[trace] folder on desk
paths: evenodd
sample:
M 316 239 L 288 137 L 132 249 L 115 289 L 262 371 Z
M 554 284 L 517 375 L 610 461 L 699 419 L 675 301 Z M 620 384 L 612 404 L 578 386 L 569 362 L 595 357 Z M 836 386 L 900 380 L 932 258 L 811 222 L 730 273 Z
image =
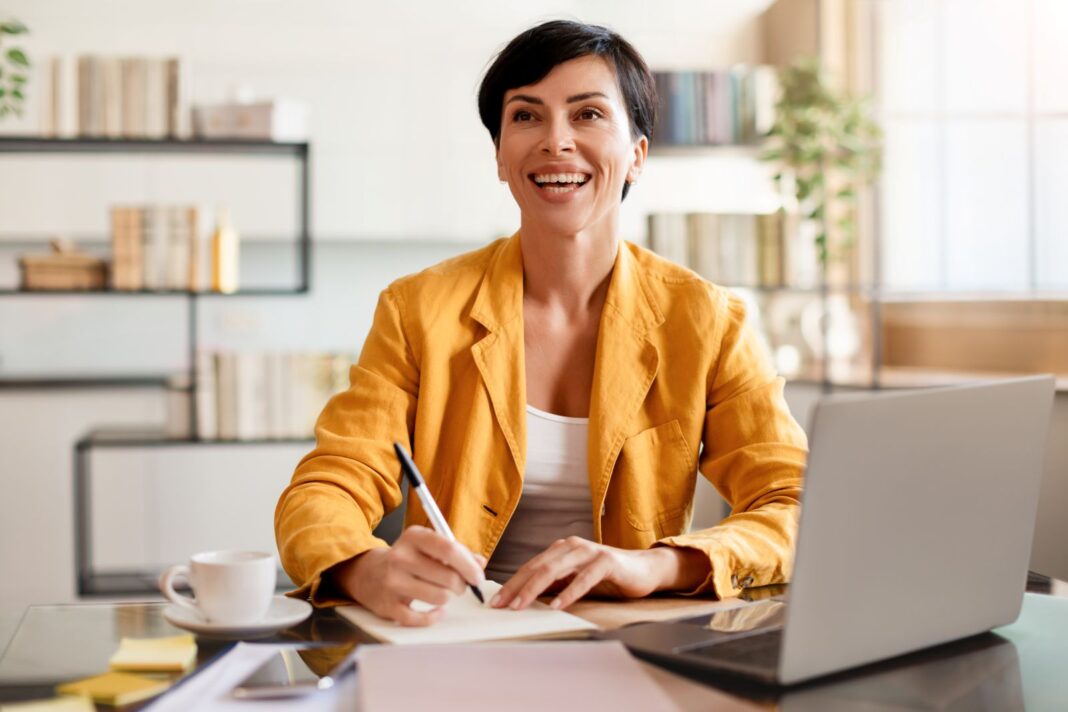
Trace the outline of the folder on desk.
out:
M 473 595 L 466 592 L 454 598 L 447 604 L 444 617 L 433 625 L 426 627 L 406 627 L 383 619 L 359 605 L 339 607 L 338 613 L 364 632 L 378 641 L 399 644 L 454 643 L 500 640 L 534 639 L 572 636 L 586 631 L 597 630 L 597 626 L 579 617 L 553 609 L 537 600 L 525 610 L 498 609 L 479 603 Z M 488 580 L 481 589 L 487 601 L 491 600 L 502 585 Z
M 673 700 L 620 644 L 614 641 L 570 641 L 557 642 L 469 644 L 432 646 L 364 646 L 358 654 L 361 700 L 363 712 L 382 712 L 394 710 L 463 710 L 467 712 L 497 712 L 505 709 L 515 712 L 582 710 L 644 710 L 668 712 L 679 709 Z M 413 670 L 423 673 L 413 678 Z

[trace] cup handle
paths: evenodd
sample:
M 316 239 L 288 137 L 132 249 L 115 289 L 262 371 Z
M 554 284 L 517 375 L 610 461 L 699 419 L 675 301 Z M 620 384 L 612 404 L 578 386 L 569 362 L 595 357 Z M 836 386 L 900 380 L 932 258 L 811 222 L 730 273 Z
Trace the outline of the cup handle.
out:
M 196 603 L 195 599 L 178 593 L 173 587 L 173 583 L 176 578 L 190 579 L 190 568 L 186 565 L 180 564 L 169 567 L 159 578 L 159 587 L 164 596 L 174 603 L 196 613 L 199 617 L 203 618 L 203 614 Z

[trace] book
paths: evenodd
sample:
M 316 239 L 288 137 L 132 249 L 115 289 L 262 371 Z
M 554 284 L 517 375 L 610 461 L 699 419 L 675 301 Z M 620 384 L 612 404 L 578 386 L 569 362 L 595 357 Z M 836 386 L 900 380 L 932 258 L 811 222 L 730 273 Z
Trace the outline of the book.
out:
M 102 119 L 102 134 L 109 138 L 118 138 L 123 136 L 123 99 L 122 66 L 121 62 L 118 58 L 110 57 L 103 57 L 98 60 L 102 84 L 101 89 L 101 99 L 103 112 Z
M 166 222 L 164 241 L 166 245 L 166 252 L 164 269 L 165 273 L 165 285 L 168 290 L 181 291 L 190 289 L 191 249 L 192 240 L 188 223 L 189 216 L 187 208 L 179 206 L 169 206 L 163 209 Z
M 213 440 L 219 438 L 216 370 L 217 366 L 217 355 L 207 351 L 198 351 L 196 357 L 195 401 L 197 430 L 195 436 L 202 440 Z
M 688 254 L 688 262 L 690 267 L 705 279 L 714 282 L 719 281 L 721 270 L 720 261 L 719 232 L 719 216 L 714 213 L 694 213 L 686 216 L 687 222 Z
M 122 59 L 123 89 L 123 135 L 129 138 L 144 138 L 146 134 L 145 124 L 147 111 L 146 107 L 147 93 L 147 72 L 146 61 L 139 57 Z
M 196 659 L 197 647 L 193 634 L 144 639 L 134 638 L 123 638 L 118 649 L 109 660 L 110 668 L 115 671 L 138 672 L 184 672 L 192 667 Z
M 218 439 L 233 440 L 238 438 L 238 411 L 237 355 L 233 353 L 221 352 L 216 355 L 216 400 L 217 414 L 216 418 Z
M 123 672 L 113 671 L 56 686 L 57 693 L 63 695 L 76 695 L 90 698 L 98 704 L 121 706 L 131 704 L 158 695 L 170 687 L 170 681 L 153 679 L 144 676 Z
M 156 58 L 144 59 L 146 68 L 145 95 L 145 103 L 146 111 L 144 136 L 150 139 L 161 139 L 166 137 L 168 128 L 167 105 L 167 67 L 164 60 Z
M 781 213 L 772 213 L 756 215 L 759 273 L 759 286 L 772 287 L 782 286 L 784 271 L 782 242 L 783 244 Z
M 39 131 L 41 136 L 48 137 L 56 137 L 61 135 L 63 100 L 63 65 L 62 58 L 57 56 L 51 56 L 40 60 L 41 66 L 38 72 L 39 90 Z
M 142 227 L 144 288 L 149 290 L 158 291 L 166 288 L 167 269 L 166 264 L 168 255 L 169 227 L 166 208 L 159 205 L 151 205 L 142 209 L 141 223 Z
M 498 609 L 481 603 L 467 591 L 462 595 L 454 596 L 445 607 L 445 615 L 431 627 L 408 627 L 383 619 L 360 605 L 343 606 L 336 609 L 339 614 L 366 634 L 382 642 L 397 644 L 458 643 L 497 640 L 514 640 L 564 636 L 598 629 L 593 623 L 563 611 L 555 610 L 537 600 L 524 610 Z M 480 589 L 488 603 L 499 590 L 502 584 L 487 580 Z M 429 606 L 421 602 L 414 602 L 412 607 L 429 610 Z
M 242 352 L 235 355 L 236 361 L 236 438 L 243 440 L 251 440 L 261 438 L 265 432 L 264 422 L 266 414 L 265 391 L 265 360 L 261 354 L 257 353 Z

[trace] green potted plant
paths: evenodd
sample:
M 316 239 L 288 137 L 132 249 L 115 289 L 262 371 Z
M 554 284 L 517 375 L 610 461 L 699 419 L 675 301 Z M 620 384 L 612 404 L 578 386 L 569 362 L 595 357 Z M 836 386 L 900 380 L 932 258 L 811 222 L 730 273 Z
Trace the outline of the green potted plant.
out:
M 809 301 L 799 313 L 800 331 L 811 355 L 821 366 L 824 380 L 850 379 L 853 359 L 861 347 L 861 330 L 850 294 L 827 291 L 828 283 L 854 282 L 849 264 L 858 229 L 857 212 L 860 189 L 875 179 L 881 163 L 881 130 L 872 118 L 869 103 L 831 85 L 817 60 L 804 58 L 779 71 L 781 94 L 776 106 L 776 117 L 761 158 L 776 165 L 775 178 L 783 195 L 792 193 L 801 222 L 795 240 L 813 240 L 814 251 L 801 267 L 806 280 L 818 279 L 822 295 Z M 807 267 L 818 270 L 818 274 L 807 273 Z M 800 244 L 797 252 L 806 252 Z
M 881 158 L 881 130 L 872 118 L 868 102 L 831 86 L 817 60 L 803 58 L 779 71 L 781 94 L 776 106 L 776 116 L 762 159 L 777 164 L 775 178 L 782 191 L 790 182 L 802 219 L 814 222 L 815 244 L 820 269 L 825 276 L 829 262 L 846 257 L 856 240 L 858 190 L 877 176 Z
M 12 113 L 21 117 L 25 98 L 24 92 L 31 64 L 25 52 L 17 46 L 7 46 L 11 37 L 27 34 L 27 27 L 17 20 L 0 21 L 0 120 Z

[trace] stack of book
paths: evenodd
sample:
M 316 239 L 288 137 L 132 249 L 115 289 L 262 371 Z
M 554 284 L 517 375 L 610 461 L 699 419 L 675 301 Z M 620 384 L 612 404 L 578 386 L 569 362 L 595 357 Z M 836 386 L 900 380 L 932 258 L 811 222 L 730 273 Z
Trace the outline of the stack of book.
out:
M 201 351 L 197 357 L 196 388 L 197 438 L 205 440 L 303 439 L 313 437 L 315 420 L 331 396 L 347 388 L 349 367 L 355 360 L 355 354 L 333 353 L 287 353 L 221 352 Z
M 651 249 L 679 264 L 689 267 L 706 279 L 724 286 L 766 288 L 789 286 L 815 286 L 817 273 L 816 251 L 797 237 L 792 217 L 780 211 L 768 214 L 678 213 L 655 213 L 648 216 L 648 243 Z
M 652 145 L 709 145 L 750 144 L 765 136 L 773 125 L 778 91 L 778 82 L 775 68 L 768 66 L 740 66 L 727 70 L 704 72 L 654 72 L 659 101 L 659 113 L 652 141 Z
M 206 288 L 206 277 L 199 265 L 206 252 L 198 226 L 198 212 L 195 206 L 152 205 L 148 206 L 116 206 L 111 209 L 112 253 L 111 288 L 120 291 L 200 291 Z
M 69 129 L 67 102 L 77 110 L 72 118 L 74 134 L 86 137 L 152 139 L 175 138 L 187 132 L 182 62 L 177 58 L 125 57 L 86 55 L 74 59 L 74 72 L 68 72 L 63 57 L 52 57 L 42 60 L 39 72 L 41 107 L 41 130 L 44 135 L 66 134 Z

